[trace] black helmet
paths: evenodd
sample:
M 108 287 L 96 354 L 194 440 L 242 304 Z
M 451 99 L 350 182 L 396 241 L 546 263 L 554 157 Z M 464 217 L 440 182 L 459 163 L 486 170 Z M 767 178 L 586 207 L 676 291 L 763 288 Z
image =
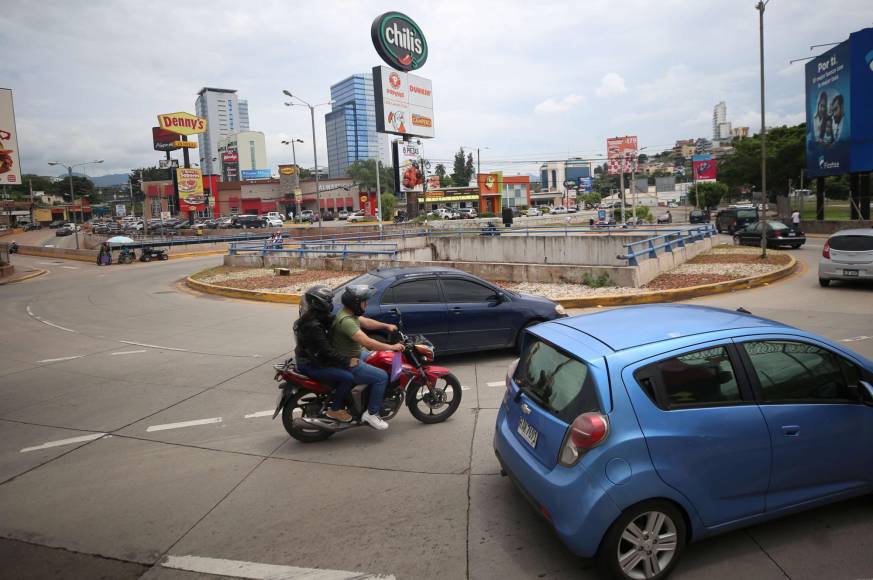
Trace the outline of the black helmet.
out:
M 303 305 L 305 309 L 310 309 L 316 313 L 328 313 L 332 310 L 334 294 L 332 289 L 324 285 L 316 285 L 307 289 L 304 295 Z
M 342 304 L 357 316 L 363 315 L 364 311 L 361 304 L 370 298 L 373 290 L 369 286 L 363 285 L 347 285 L 341 297 Z

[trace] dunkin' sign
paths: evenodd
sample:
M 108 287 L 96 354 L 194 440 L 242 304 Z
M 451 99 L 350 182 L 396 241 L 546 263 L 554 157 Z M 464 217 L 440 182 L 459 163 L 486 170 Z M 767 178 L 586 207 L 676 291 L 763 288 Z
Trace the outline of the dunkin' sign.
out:
M 174 113 L 158 115 L 158 119 L 160 128 L 182 135 L 190 135 L 204 133 L 207 129 L 207 119 L 183 112 Z
M 402 13 L 393 11 L 382 14 L 375 19 L 371 27 L 371 38 L 378 54 L 392 67 L 401 71 L 410 71 L 420 68 L 426 62 L 428 54 L 428 46 L 422 31 L 412 19 Z

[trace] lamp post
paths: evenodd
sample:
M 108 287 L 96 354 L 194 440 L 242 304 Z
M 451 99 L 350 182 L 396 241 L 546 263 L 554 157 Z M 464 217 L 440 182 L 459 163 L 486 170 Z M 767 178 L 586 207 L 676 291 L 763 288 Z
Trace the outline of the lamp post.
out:
M 490 147 L 476 147 L 477 155 L 476 157 L 477 161 L 477 165 L 476 178 L 477 190 L 479 187 L 479 176 L 481 172 L 480 154 L 481 150 L 490 150 Z M 461 148 L 466 147 L 462 145 Z M 483 210 L 480 208 L 480 212 Z M 468 147 L 471 149 L 473 147 Z M 502 198 L 502 191 L 501 196 Z
M 768 227 L 767 216 L 767 212 L 768 206 L 767 202 L 766 179 L 766 135 L 765 112 L 765 85 L 764 62 L 764 12 L 769 0 L 759 0 L 755 8 L 759 11 L 760 62 L 760 89 L 761 111 L 761 186 L 763 201 L 763 214 L 761 236 L 761 258 L 767 258 L 767 231 Z
M 295 190 L 299 189 L 299 168 L 296 161 L 296 150 L 295 143 L 304 143 L 303 139 L 296 138 L 292 138 L 289 140 L 284 140 L 280 143 L 287 145 L 290 144 L 292 148 L 292 160 L 295 170 L 294 176 Z M 299 218 L 300 208 L 297 207 L 296 196 L 293 208 Z
M 303 139 L 294 138 L 289 139 L 291 140 L 284 140 L 280 142 L 286 145 L 290 144 L 292 148 L 292 160 L 295 167 L 297 167 L 296 156 L 296 152 L 295 143 L 304 143 Z
M 72 172 L 73 168 L 93 164 L 102 164 L 104 160 L 97 160 L 95 161 L 83 162 L 75 164 L 67 164 L 56 161 L 48 162 L 48 165 L 53 166 L 61 166 L 67 169 L 70 182 L 70 187 L 71 203 L 75 205 L 75 195 L 73 185 L 73 177 Z M 75 222 L 75 213 L 73 221 L 74 223 L 74 233 L 76 244 L 76 249 L 80 249 L 78 234 Z M 80 205 L 80 209 L 82 216 L 81 220 L 84 221 L 84 210 Z
M 297 99 L 301 103 L 285 102 L 285 105 L 290 107 L 301 104 L 309 108 L 311 116 L 311 121 L 313 148 L 315 171 L 316 199 L 317 203 L 319 230 L 319 238 L 323 237 L 323 229 L 321 211 L 319 184 L 319 173 L 317 159 L 317 152 L 314 113 L 316 107 L 324 105 L 330 105 L 334 101 L 312 105 L 298 96 L 293 95 L 287 90 L 283 90 L 283 94 L 292 99 Z

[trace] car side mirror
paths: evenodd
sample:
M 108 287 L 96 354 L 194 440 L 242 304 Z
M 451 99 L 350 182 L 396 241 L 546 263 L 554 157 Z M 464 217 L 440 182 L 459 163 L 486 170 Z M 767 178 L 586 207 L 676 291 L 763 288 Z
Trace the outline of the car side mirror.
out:
M 866 397 L 862 397 L 864 400 L 865 404 L 873 405 L 873 386 L 872 384 L 864 380 L 859 381 L 861 387 L 866 394 Z M 862 395 L 864 394 L 862 391 Z
M 505 301 L 506 299 L 506 295 L 502 292 L 498 291 L 493 295 L 491 299 L 497 303 L 501 303 Z

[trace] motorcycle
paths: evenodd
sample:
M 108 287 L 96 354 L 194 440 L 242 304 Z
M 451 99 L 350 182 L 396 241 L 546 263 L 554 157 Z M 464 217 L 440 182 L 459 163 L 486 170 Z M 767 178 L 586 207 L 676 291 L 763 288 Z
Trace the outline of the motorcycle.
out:
M 399 341 L 403 343 L 403 352 L 377 351 L 370 353 L 365 362 L 386 371 L 389 376 L 389 382 L 384 395 L 380 417 L 387 422 L 396 416 L 405 402 L 412 416 L 426 424 L 440 423 L 452 416 L 460 405 L 462 393 L 460 382 L 447 368 L 433 365 L 434 346 L 422 336 L 408 336 L 399 330 Z M 283 363 L 274 366 L 280 391 L 273 419 L 281 413 L 283 426 L 291 437 L 305 443 L 322 441 L 339 432 L 366 425 L 360 418 L 368 407 L 370 385 L 355 385 L 347 398 L 348 410 L 354 419 L 347 423 L 330 418 L 324 413 L 329 409 L 333 388 L 308 377 L 297 369 L 291 357 Z
M 8 250 L 9 254 L 18 253 L 19 247 L 17 243 L 18 242 L 13 241 L 13 242 L 9 245 Z

